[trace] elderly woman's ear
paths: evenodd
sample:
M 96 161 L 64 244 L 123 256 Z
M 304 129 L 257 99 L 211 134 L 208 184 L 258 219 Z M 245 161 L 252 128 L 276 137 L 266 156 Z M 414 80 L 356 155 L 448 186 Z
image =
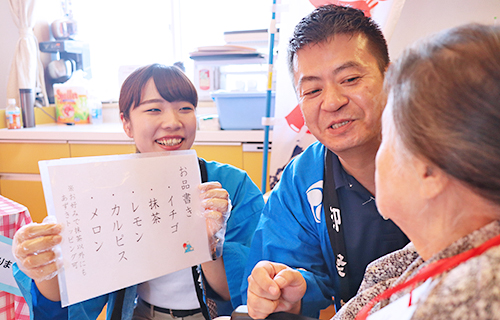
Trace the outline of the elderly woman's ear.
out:
M 422 198 L 429 200 L 436 197 L 442 193 L 446 187 L 449 181 L 448 177 L 441 169 L 436 166 L 425 161 L 417 160 L 416 169 L 421 180 L 421 182 L 419 185 L 419 193 Z

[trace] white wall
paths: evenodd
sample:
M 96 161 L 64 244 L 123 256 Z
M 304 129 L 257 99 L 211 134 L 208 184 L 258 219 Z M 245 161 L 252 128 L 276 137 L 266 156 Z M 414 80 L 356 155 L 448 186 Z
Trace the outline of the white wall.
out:
M 0 0 L 0 108 L 5 108 L 7 104 L 7 85 L 10 71 L 10 67 L 13 59 L 15 49 L 19 35 L 18 30 L 12 18 L 9 3 L 7 0 Z
M 471 22 L 475 22 L 489 24 L 493 24 L 495 16 L 500 26 L 500 0 L 406 0 L 400 18 L 389 43 L 389 52 L 392 60 L 398 57 L 405 46 L 420 38 L 431 34 L 443 29 Z
M 389 48 L 391 59 L 395 59 L 406 45 L 420 38 L 440 30 L 446 28 L 469 22 L 493 23 L 493 20 L 496 15 L 500 25 L 500 0 L 406 0 L 405 6 L 402 11 L 401 16 L 389 44 Z M 6 102 L 6 94 L 8 78 L 16 44 L 18 37 L 18 31 L 12 19 L 9 5 L 7 0 L 0 0 L 0 80 L 0 108 L 5 108 Z M 272 0 L 268 1 L 272 4 Z

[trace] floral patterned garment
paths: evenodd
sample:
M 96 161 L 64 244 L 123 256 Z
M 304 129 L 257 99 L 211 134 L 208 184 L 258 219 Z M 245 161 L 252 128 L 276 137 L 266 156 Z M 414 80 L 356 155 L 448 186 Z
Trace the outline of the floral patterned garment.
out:
M 435 320 L 465 320 L 474 319 L 478 320 L 495 319 L 500 319 L 500 245 L 489 249 L 481 255 L 467 260 L 453 269 L 434 278 L 435 285 L 425 300 L 417 305 L 417 308 L 411 319 L 416 320 L 430 319 Z M 399 284 L 413 277 L 422 268 L 441 259 L 451 257 L 478 246 L 490 239 L 500 234 L 500 221 L 495 221 L 473 232 L 457 241 L 425 262 L 417 253 L 412 243 L 401 249 L 374 261 L 367 267 L 364 279 L 356 296 L 339 310 L 332 320 L 340 320 L 355 319 L 357 314 L 365 304 L 388 288 Z M 409 288 L 393 295 L 390 299 L 379 302 L 372 308 L 372 313 L 410 292 Z

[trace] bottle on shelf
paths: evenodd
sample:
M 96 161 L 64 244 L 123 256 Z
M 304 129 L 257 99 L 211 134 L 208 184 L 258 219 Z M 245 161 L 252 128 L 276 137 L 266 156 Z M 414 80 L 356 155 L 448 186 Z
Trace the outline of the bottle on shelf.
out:
M 102 106 L 102 102 L 98 99 L 96 97 L 90 96 L 87 102 L 87 103 L 89 107 L 89 115 L 90 123 L 95 124 L 102 124 L 103 122 Z
M 6 127 L 9 129 L 19 129 L 22 127 L 21 124 L 21 110 L 16 104 L 16 100 L 14 99 L 8 99 L 8 105 L 5 111 Z

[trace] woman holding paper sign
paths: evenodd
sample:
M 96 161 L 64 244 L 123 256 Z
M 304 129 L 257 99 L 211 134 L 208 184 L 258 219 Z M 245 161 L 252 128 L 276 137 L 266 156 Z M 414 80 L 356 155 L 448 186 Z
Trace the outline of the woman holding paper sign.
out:
M 14 249 L 20 271 L 16 272 L 16 278 L 31 309 L 31 315 L 37 319 L 95 319 L 107 303 L 107 319 L 162 319 L 183 318 L 195 320 L 209 319 L 209 306 L 211 315 L 229 315 L 234 308 L 241 304 L 240 287 L 250 242 L 264 204 L 262 194 L 245 172 L 229 165 L 200 160 L 200 169 L 207 182 L 201 184 L 202 210 L 207 222 L 207 231 L 214 255 L 214 260 L 131 287 L 72 305 L 66 308 L 61 308 L 57 274 L 59 262 L 55 249 L 61 240 L 61 225 L 53 223 L 31 224 L 19 230 L 14 238 Z M 122 86 L 119 103 L 124 130 L 128 136 L 134 139 L 139 153 L 190 149 L 195 139 L 197 94 L 194 86 L 179 68 L 153 64 L 134 71 L 125 81 Z M 218 313 L 212 312 L 215 300 Z

